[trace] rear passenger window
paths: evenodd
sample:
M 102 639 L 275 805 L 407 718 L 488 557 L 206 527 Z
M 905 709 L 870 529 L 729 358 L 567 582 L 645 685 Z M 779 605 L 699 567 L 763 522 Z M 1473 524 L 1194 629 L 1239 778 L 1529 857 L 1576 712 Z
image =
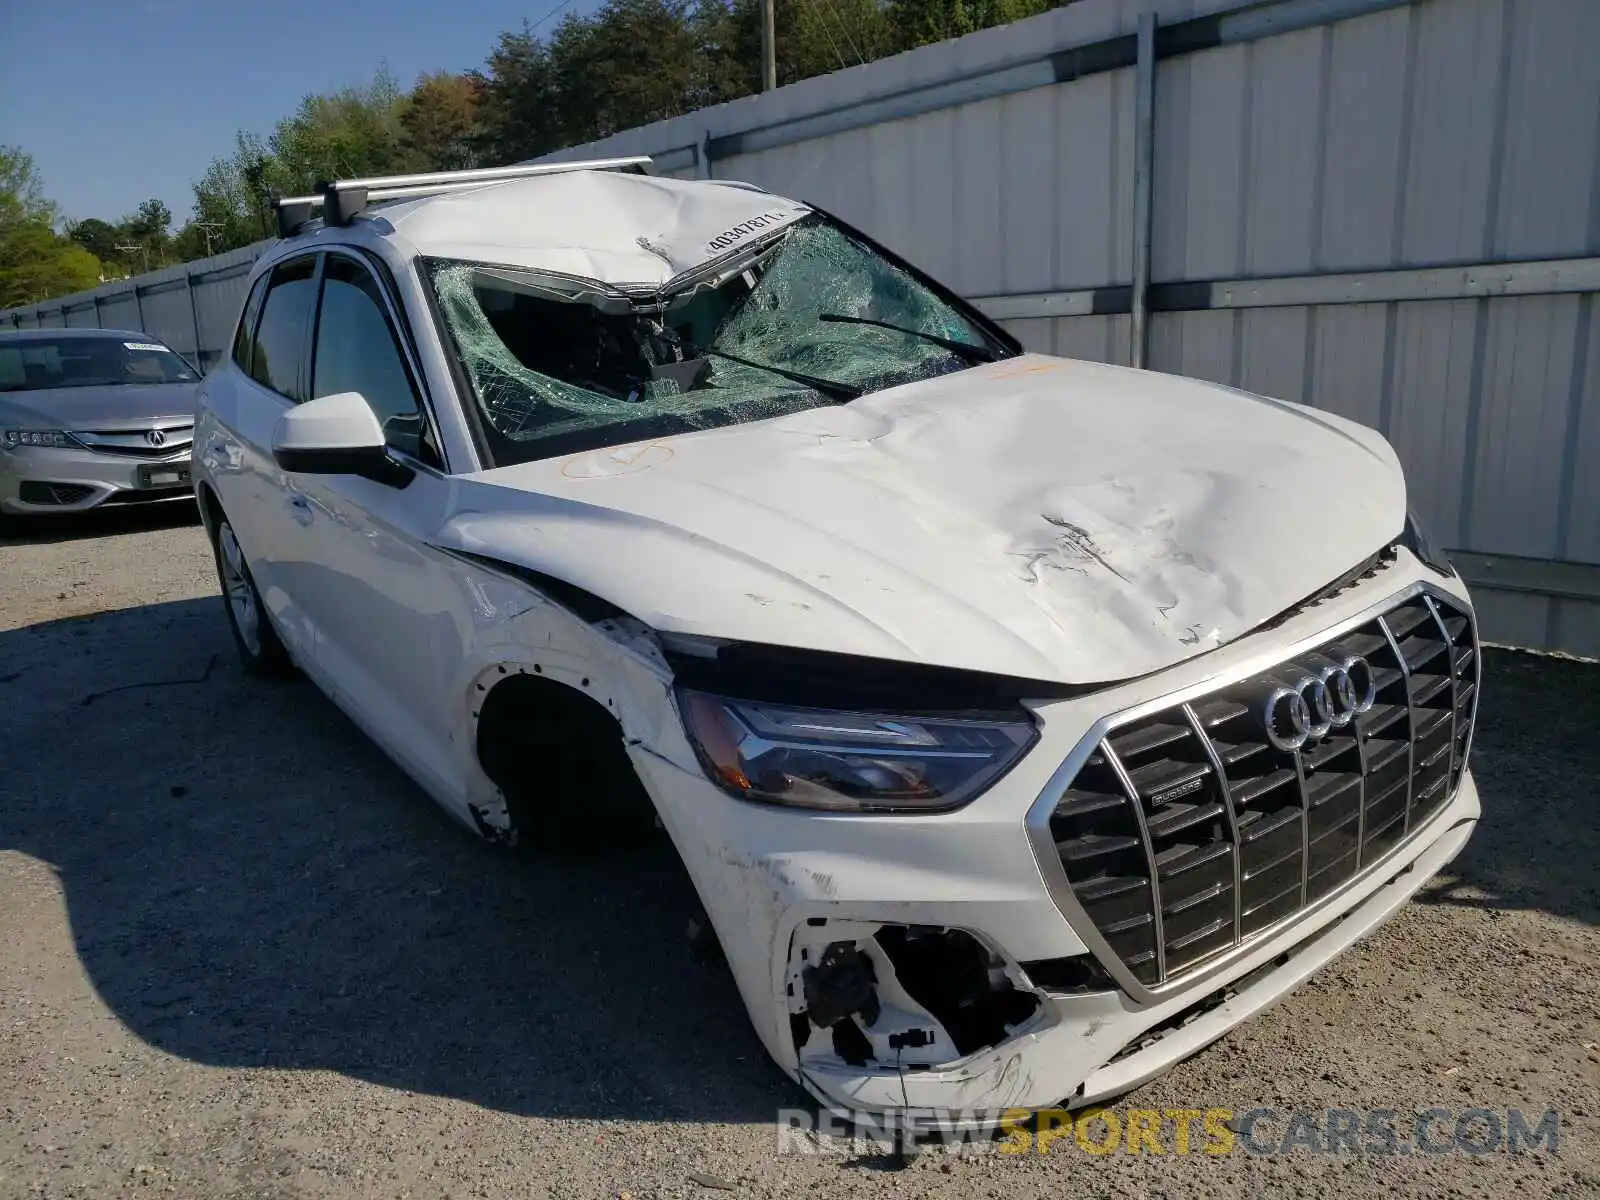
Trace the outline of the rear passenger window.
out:
M 259 383 L 297 402 L 306 399 L 301 384 L 308 317 L 315 299 L 315 258 L 305 258 L 276 267 L 272 273 L 251 352 L 250 373 Z
M 232 351 L 233 360 L 243 371 L 250 372 L 255 326 L 260 312 L 262 301 L 272 273 L 268 272 L 257 279 L 245 303 Z
M 326 260 L 314 355 L 312 398 L 347 392 L 359 392 L 377 416 L 391 447 L 438 466 L 438 456 L 426 442 L 427 430 L 422 410 L 399 344 L 385 310 L 382 294 L 372 273 L 352 258 L 330 254 Z

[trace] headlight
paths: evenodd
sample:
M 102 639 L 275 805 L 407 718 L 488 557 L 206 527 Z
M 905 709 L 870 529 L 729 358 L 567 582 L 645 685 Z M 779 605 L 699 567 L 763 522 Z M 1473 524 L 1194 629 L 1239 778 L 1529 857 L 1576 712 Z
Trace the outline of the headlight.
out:
M 677 694 L 689 737 L 708 776 L 723 790 L 741 799 L 805 808 L 852 812 L 936 812 L 958 808 L 992 785 L 1025 753 L 1038 735 L 1032 722 L 1020 712 L 1015 718 L 936 718 L 807 708 L 731 699 L 681 688 Z
M 62 448 L 73 448 L 81 445 L 65 431 L 47 430 L 16 430 L 8 429 L 0 432 L 0 439 L 7 449 L 19 446 L 36 446 Z
M 1404 528 L 1399 541 L 1429 568 L 1446 577 L 1453 577 L 1455 573 L 1447 555 L 1423 530 L 1413 513 L 1408 511 Z

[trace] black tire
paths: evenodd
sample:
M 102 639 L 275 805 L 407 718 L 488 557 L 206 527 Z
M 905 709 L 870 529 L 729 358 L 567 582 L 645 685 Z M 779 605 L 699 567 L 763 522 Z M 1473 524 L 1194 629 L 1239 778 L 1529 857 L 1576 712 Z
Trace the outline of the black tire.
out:
M 227 518 L 219 513 L 212 530 L 212 543 L 224 608 L 243 670 L 250 675 L 271 678 L 283 678 L 295 673 L 292 661 L 277 635 L 265 610 L 247 563 Z

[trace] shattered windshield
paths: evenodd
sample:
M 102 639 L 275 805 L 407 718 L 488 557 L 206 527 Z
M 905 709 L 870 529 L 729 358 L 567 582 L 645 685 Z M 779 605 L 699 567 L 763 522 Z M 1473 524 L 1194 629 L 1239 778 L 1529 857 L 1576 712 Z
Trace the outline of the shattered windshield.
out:
M 959 307 L 829 221 L 814 214 L 732 259 L 681 277 L 660 290 L 622 288 L 529 270 L 442 259 L 425 261 L 443 324 L 476 395 L 498 463 L 524 461 L 663 435 L 780 416 L 1007 356 L 1012 352 Z

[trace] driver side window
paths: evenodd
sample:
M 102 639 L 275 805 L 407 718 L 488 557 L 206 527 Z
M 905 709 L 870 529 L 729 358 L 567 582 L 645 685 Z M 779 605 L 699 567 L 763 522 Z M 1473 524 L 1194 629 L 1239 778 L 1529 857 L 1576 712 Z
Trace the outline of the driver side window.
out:
M 352 391 L 359 392 L 375 412 L 391 447 L 429 465 L 442 466 L 405 359 L 387 316 L 381 291 L 371 272 L 350 257 L 330 253 L 326 261 L 313 355 L 312 398 Z

